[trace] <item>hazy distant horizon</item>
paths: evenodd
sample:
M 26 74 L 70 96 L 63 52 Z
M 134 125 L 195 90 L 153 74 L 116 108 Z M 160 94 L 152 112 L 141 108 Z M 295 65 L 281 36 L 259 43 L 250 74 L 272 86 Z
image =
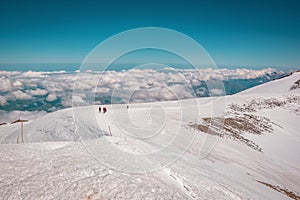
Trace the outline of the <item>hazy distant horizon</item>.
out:
M 28 71 L 59 71 L 63 70 L 69 72 L 75 71 L 80 69 L 81 63 L 61 63 L 56 63 L 0 63 L 0 71 L 21 71 L 23 72 Z M 228 69 L 244 69 L 259 70 L 268 68 L 272 68 L 277 70 L 281 70 L 285 72 L 295 71 L 300 69 L 300 66 L 269 66 L 263 65 L 259 66 L 245 65 L 231 65 L 224 64 L 220 65 L 212 66 L 206 65 L 201 67 L 197 66 L 200 68 L 210 68 L 208 67 L 214 68 L 223 69 L 223 68 Z M 142 63 L 116 63 L 118 64 L 111 64 L 110 68 L 116 71 L 132 69 L 141 64 Z M 192 67 L 181 63 L 169 63 L 169 67 L 173 67 L 177 69 L 192 69 Z M 99 67 L 106 64 L 91 64 L 91 70 L 96 71 L 104 71 Z M 85 63 L 85 66 L 90 65 Z

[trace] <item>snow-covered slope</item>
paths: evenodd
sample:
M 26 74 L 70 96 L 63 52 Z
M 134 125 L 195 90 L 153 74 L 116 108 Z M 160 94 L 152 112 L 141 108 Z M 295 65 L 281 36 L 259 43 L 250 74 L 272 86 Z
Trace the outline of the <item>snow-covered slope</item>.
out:
M 95 120 L 92 116 L 88 114 L 82 113 L 82 118 L 78 122 L 79 129 L 76 134 L 76 127 L 74 123 L 73 112 L 71 108 L 69 109 L 60 110 L 56 112 L 50 113 L 30 122 L 25 124 L 24 133 L 25 131 L 25 139 L 27 143 L 36 142 L 63 141 L 78 141 L 80 138 L 78 133 L 80 130 L 84 130 L 84 134 L 81 134 L 82 139 L 91 139 L 100 137 L 104 134 L 98 126 Z M 12 125 L 7 125 L 5 132 L 8 133 L 2 140 L 2 143 L 16 143 L 16 138 L 20 135 L 20 131 L 19 124 L 14 124 Z M 13 128 L 17 126 L 19 128 Z
M 298 123 L 300 118 L 300 100 L 299 89 L 290 90 L 291 86 L 300 78 L 299 72 L 290 76 L 264 84 L 235 95 L 218 98 L 207 98 L 155 103 L 131 104 L 127 110 L 125 105 L 117 105 L 107 106 L 107 114 L 98 113 L 98 106 L 79 107 L 55 112 L 25 124 L 25 144 L 16 144 L 16 139 L 20 134 L 20 124 L 0 126 L 0 156 L 1 160 L 0 175 L 1 199 L 168 199 L 300 199 L 300 136 Z
M 242 94 L 256 94 L 275 93 L 279 94 L 291 92 L 295 93 L 296 92 L 300 93 L 299 86 L 296 90 L 298 91 L 293 91 L 292 87 L 299 79 L 300 81 L 300 71 L 289 74 L 288 76 L 287 76 L 283 78 L 271 81 L 266 83 L 262 85 L 259 85 L 255 87 L 248 89 L 239 93 L 239 95 Z

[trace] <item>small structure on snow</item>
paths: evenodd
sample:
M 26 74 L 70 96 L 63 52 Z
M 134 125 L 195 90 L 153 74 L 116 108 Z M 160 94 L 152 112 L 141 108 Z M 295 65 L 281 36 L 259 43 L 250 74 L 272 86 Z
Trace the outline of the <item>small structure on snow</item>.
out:
M 24 127 L 23 123 L 26 122 L 28 122 L 28 120 L 23 120 L 19 119 L 13 122 L 11 122 L 11 124 L 20 123 L 21 123 L 21 135 L 22 143 L 24 143 Z M 18 138 L 17 141 L 18 143 Z

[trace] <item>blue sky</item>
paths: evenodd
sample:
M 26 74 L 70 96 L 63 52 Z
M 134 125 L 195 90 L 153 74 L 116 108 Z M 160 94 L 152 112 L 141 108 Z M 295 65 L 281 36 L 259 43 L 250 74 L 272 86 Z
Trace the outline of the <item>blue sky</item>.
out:
M 0 63 L 80 63 L 97 44 L 115 34 L 129 29 L 148 26 L 170 28 L 181 32 L 193 38 L 203 46 L 218 65 L 278 66 L 296 67 L 300 65 L 300 14 L 298 1 L 232 1 L 172 1 L 168 0 L 162 1 L 155 0 L 147 1 L 90 1 L 86 2 L 80 1 L 13 1 L 0 1 Z

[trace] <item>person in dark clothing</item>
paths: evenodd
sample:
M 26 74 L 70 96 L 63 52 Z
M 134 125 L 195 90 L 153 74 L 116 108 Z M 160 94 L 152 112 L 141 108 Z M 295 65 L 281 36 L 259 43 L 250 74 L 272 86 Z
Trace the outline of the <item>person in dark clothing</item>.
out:
M 103 107 L 103 113 L 106 113 L 107 111 L 106 107 Z

